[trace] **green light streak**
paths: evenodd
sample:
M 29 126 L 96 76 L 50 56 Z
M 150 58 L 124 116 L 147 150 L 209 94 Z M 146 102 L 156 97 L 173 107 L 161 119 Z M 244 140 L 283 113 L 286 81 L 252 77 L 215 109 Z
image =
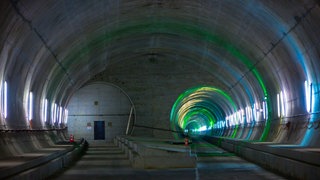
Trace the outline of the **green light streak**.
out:
M 183 129 L 185 129 L 188 121 L 194 117 L 198 117 L 199 121 L 201 120 L 208 121 L 208 123 L 204 123 L 207 125 L 208 124 L 211 126 L 209 127 L 213 127 L 213 125 L 216 120 L 213 116 L 213 114 L 206 109 L 200 108 L 191 108 L 186 114 L 181 117 L 183 117 L 181 122 L 182 122 L 180 126 Z
M 193 38 L 199 40 L 210 42 L 223 48 L 228 52 L 241 61 L 246 65 L 248 69 L 252 69 L 252 72 L 257 79 L 263 91 L 265 96 L 267 96 L 267 92 L 264 84 L 262 78 L 258 72 L 254 67 L 253 63 L 243 54 L 231 44 L 225 40 L 221 37 L 212 33 L 212 32 L 205 29 L 194 26 L 190 24 L 185 24 L 180 22 L 172 21 L 167 20 L 166 22 L 158 21 L 160 22 L 139 22 L 135 25 L 120 27 L 115 30 L 111 30 L 110 33 L 106 33 L 93 37 L 84 47 L 80 47 L 80 49 L 73 52 L 76 52 L 67 57 L 68 61 L 63 61 L 65 66 L 71 66 L 67 62 L 72 63 L 76 60 L 83 59 L 80 57 L 84 57 L 88 54 L 94 49 L 102 45 L 105 46 L 106 43 L 114 43 L 120 39 L 124 39 L 137 36 L 140 34 L 168 33 L 169 32 L 172 34 L 176 34 L 180 36 L 185 36 L 189 38 Z
M 252 72 L 257 79 L 264 93 L 264 96 L 267 96 L 267 91 L 261 76 L 250 60 L 236 48 L 221 37 L 212 33 L 212 32 L 206 30 L 190 24 L 184 24 L 180 22 L 170 21 L 172 22 L 148 22 L 138 23 L 135 25 L 121 27 L 116 30 L 110 31 L 110 33 L 95 36 L 83 47 L 78 50 L 73 50 L 74 53 L 67 57 L 68 61 L 63 61 L 65 66 L 68 67 L 77 60 L 81 59 L 91 52 L 93 48 L 94 49 L 102 45 L 105 46 L 106 43 L 114 43 L 120 39 L 123 39 L 136 36 L 139 34 L 149 34 L 170 32 L 170 33 L 179 35 L 180 36 L 185 36 L 189 38 L 194 38 L 198 40 L 201 40 L 215 44 L 223 48 L 228 52 L 238 59 L 242 61 L 247 67 L 247 68 L 252 70 Z
M 160 20 L 156 22 L 147 20 L 131 22 L 131 24 L 126 24 L 123 26 L 119 26 L 115 29 L 110 29 L 108 33 L 96 34 L 92 34 L 88 42 L 81 44 L 70 51 L 71 53 L 66 56 L 63 61 L 63 66 L 69 69 L 73 69 L 70 67 L 79 67 L 79 64 L 87 64 L 87 58 L 84 58 L 96 49 L 104 47 L 108 44 L 113 44 L 120 40 L 129 39 L 133 37 L 141 36 L 145 35 L 158 33 L 159 34 L 165 33 L 202 41 L 208 42 L 218 46 L 222 48 L 244 64 L 245 64 L 255 77 L 256 78 L 265 97 L 268 97 L 267 90 L 261 76 L 255 67 L 254 62 L 242 53 L 233 45 L 229 42 L 223 37 L 219 36 L 204 28 L 190 24 L 184 23 L 168 19 L 164 21 Z M 267 121 L 266 126 L 261 137 L 261 140 L 265 140 L 268 135 L 270 128 L 270 120 L 271 114 L 270 112 Z M 233 102 L 230 97 L 220 90 L 214 88 L 210 90 L 212 90 L 219 93 L 225 97 L 228 101 Z M 267 103 L 269 111 L 271 112 L 271 101 L 267 98 Z M 238 128 L 236 127 L 232 137 L 235 137 Z M 183 94 L 179 96 L 177 101 L 186 96 Z M 171 117 L 173 116 L 171 111 Z
M 177 130 L 177 124 L 179 128 L 184 129 L 191 123 L 194 123 L 195 119 L 196 119 L 198 125 L 197 130 L 202 126 L 206 126 L 208 128 L 212 128 L 217 120 L 216 121 L 214 113 L 208 109 L 206 109 L 210 107 L 204 107 L 196 104 L 207 101 L 214 101 L 209 97 L 214 97 L 215 95 L 222 96 L 230 105 L 235 112 L 237 108 L 232 98 L 228 94 L 221 90 L 213 87 L 205 86 L 200 87 L 195 87 L 187 90 L 183 93 L 179 95 L 172 108 L 170 116 L 171 126 L 172 130 Z M 237 125 L 232 136 L 235 137 L 238 127 Z M 206 96 L 202 96 L 205 92 Z

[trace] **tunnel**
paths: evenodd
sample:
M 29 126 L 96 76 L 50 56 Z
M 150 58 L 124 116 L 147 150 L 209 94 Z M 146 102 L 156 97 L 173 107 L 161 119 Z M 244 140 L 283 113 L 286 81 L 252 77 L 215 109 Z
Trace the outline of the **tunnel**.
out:
M 223 179 L 237 177 L 241 179 L 318 179 L 320 175 L 320 112 L 319 100 L 320 78 L 320 0 L 268 1 L 202 0 L 1 0 L 0 8 L 0 179 L 70 179 L 74 178 L 149 179 Z

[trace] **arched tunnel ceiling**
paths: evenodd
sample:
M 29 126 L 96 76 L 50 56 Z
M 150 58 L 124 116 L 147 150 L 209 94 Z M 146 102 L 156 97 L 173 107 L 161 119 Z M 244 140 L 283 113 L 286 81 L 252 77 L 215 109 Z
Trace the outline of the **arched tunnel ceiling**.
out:
M 170 75 L 171 80 L 158 86 L 166 85 L 172 89 L 176 88 L 173 98 L 186 89 L 198 85 L 209 85 L 218 88 L 231 95 L 238 106 L 244 106 L 271 94 L 275 95 L 281 89 L 291 89 L 296 88 L 295 80 L 302 81 L 319 77 L 311 68 L 320 67 L 314 57 L 319 57 L 319 45 L 320 24 L 320 15 L 319 4 L 313 0 L 299 1 L 200 1 L 186 0 L 176 1 L 166 0 L 102 1 L 96 0 L 84 1 L 50 0 L 46 1 L 22 0 L 1 1 L 1 72 L 4 78 L 16 82 L 17 94 L 24 94 L 26 90 L 33 89 L 37 93 L 65 106 L 75 91 L 89 81 L 102 80 L 110 81 L 121 86 L 134 96 L 134 88 L 139 88 L 134 79 L 142 79 L 145 87 L 155 88 L 151 79 L 157 76 L 162 79 Z M 124 79 L 134 77 L 131 83 L 121 83 L 119 74 Z M 293 99 L 298 94 L 291 94 Z M 170 100 L 171 105 L 175 100 Z

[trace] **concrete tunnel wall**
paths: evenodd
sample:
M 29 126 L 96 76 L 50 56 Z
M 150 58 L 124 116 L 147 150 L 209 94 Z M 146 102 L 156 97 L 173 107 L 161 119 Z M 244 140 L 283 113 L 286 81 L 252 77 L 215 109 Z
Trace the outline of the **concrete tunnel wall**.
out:
M 104 142 L 112 142 L 116 136 L 122 135 L 126 135 L 127 127 L 134 119 L 134 109 L 133 105 L 130 100 L 127 96 L 122 90 L 115 86 L 107 83 L 96 82 L 96 83 L 86 85 L 76 92 L 72 98 L 71 98 L 67 108 L 68 110 L 68 120 L 67 125 L 69 134 L 73 135 L 77 138 L 85 138 L 89 143 L 98 139 Z M 97 134 L 95 137 L 95 123 L 103 121 L 104 125 L 103 129 L 105 129 L 101 133 L 101 137 L 97 138 Z
M 202 91 L 185 97 L 197 97 L 189 101 L 193 107 L 186 107 L 182 102 L 183 111 L 196 107 L 205 108 L 204 104 L 212 103 L 216 108 L 207 117 L 214 117 L 213 125 L 206 135 L 229 137 L 250 140 L 269 141 L 279 143 L 293 143 L 310 146 L 319 146 L 319 91 L 320 11 L 318 1 L 254 1 L 250 2 L 230 1 L 88 1 L 15 1 L 3 0 L 1 4 L 0 29 L 1 34 L 0 45 L 1 129 L 48 129 L 65 127 L 65 109 L 75 92 L 88 82 L 103 81 L 117 85 L 128 94 L 136 108 L 136 117 L 135 124 L 164 129 L 183 130 L 182 122 L 190 123 L 192 118 L 205 115 L 200 113 L 187 120 L 184 115 L 170 119 L 170 114 L 177 99 L 188 89 L 200 86 L 213 87 L 226 94 L 230 101 L 215 91 Z M 264 101 L 268 107 L 268 117 L 243 121 L 233 114 L 248 107 L 260 110 Z M 173 137 L 175 133 L 136 127 L 132 133 L 136 136 Z M 32 102 L 33 110 L 30 114 L 30 91 L 33 95 Z M 280 118 L 277 111 L 279 105 L 282 112 Z M 278 101 L 280 94 L 282 99 L 280 104 Z M 7 84 L 6 96 L 4 84 Z

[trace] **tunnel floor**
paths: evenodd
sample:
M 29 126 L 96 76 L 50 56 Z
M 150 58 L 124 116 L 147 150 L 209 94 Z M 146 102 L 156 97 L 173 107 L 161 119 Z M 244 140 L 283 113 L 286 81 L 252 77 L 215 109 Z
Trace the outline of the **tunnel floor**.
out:
M 136 169 L 131 167 L 130 162 L 123 151 L 120 148 L 113 144 L 95 145 L 90 145 L 87 151 L 80 160 L 76 162 L 73 166 L 66 169 L 62 172 L 50 178 L 51 179 L 113 179 L 197 179 L 247 179 L 286 179 L 282 177 L 266 170 L 235 155 L 202 140 L 196 139 L 190 145 L 193 153 L 197 154 L 197 168 L 169 169 Z

